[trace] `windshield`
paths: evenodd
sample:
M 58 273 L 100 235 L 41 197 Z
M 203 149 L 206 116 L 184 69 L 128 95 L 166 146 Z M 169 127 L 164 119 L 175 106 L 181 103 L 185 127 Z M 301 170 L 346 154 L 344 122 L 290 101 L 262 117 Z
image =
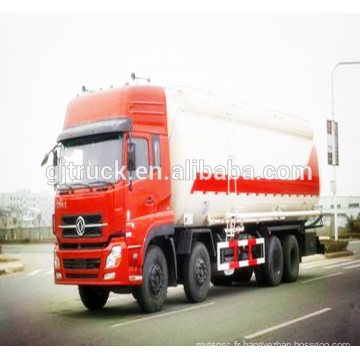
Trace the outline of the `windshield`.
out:
M 92 186 L 93 184 L 112 183 L 117 182 L 116 173 L 117 169 L 121 168 L 122 162 L 123 139 L 122 134 L 110 134 L 98 136 L 91 136 L 83 138 L 64 141 L 61 146 L 59 167 L 58 170 L 58 184 L 59 188 L 64 188 L 76 186 Z

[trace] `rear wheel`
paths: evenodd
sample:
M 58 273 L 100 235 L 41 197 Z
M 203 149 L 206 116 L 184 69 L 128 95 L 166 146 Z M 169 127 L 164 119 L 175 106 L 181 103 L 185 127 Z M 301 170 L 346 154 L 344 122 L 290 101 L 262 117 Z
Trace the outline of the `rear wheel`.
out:
M 191 254 L 187 256 L 184 263 L 183 272 L 183 276 L 184 288 L 187 299 L 191 302 L 195 302 L 195 303 L 204 301 L 207 297 L 210 286 L 211 271 L 211 267 L 209 254 L 207 249 L 205 245 L 201 242 L 197 242 L 193 244 Z
M 132 293 L 142 310 L 148 313 L 160 311 L 165 301 L 167 293 L 168 281 L 168 273 L 167 262 L 162 250 L 157 245 L 151 245 L 147 253 L 143 269 L 143 282 L 141 286 L 132 288 Z
M 90 310 L 101 310 L 105 305 L 108 299 L 109 295 L 109 289 L 108 291 L 105 287 L 97 286 L 79 286 L 79 293 L 81 300 L 85 307 L 89 309 Z
M 253 267 L 247 267 L 243 268 L 239 268 L 235 270 L 234 277 L 234 281 L 236 282 L 249 283 L 251 279 L 253 272 Z
M 275 236 L 271 236 L 269 239 L 267 252 L 266 259 L 263 270 L 265 279 L 268 286 L 275 286 L 279 285 L 282 279 L 283 271 L 283 252 L 281 244 L 279 238 Z
M 283 275 L 283 280 L 286 282 L 292 282 L 296 281 L 298 276 L 299 270 L 299 248 L 297 240 L 295 236 L 290 234 L 285 237 L 283 244 L 284 270 Z

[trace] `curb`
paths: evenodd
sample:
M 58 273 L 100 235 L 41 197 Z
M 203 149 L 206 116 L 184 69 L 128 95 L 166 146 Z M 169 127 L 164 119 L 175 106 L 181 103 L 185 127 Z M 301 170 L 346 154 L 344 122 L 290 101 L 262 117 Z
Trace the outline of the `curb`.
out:
M 340 257 L 350 256 L 354 255 L 354 252 L 350 250 L 348 250 L 346 251 L 338 252 L 326 254 L 325 257 L 327 259 L 339 258 Z
M 323 255 L 324 254 L 318 254 L 307 256 L 302 258 L 302 263 L 309 263 L 324 260 L 342 257 L 355 255 L 354 254 L 354 252 L 350 250 L 346 250 L 348 251 L 336 252 L 327 254 Z
M 302 257 L 302 263 L 308 263 L 317 261 L 326 260 L 325 255 L 321 254 L 316 254 L 314 255 L 306 256 Z

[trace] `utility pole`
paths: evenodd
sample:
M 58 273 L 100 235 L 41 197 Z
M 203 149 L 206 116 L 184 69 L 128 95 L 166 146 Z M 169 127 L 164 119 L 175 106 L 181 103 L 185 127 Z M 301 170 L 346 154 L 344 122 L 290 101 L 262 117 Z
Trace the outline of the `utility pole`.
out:
M 334 232 L 335 240 L 338 240 L 338 235 L 337 214 L 337 196 L 336 192 L 337 188 L 336 177 L 336 166 L 338 166 L 335 156 L 335 129 L 337 132 L 337 125 L 335 124 L 334 107 L 334 73 L 337 68 L 338 67 L 344 65 L 360 65 L 360 61 L 354 61 L 350 62 L 340 62 L 333 68 L 331 85 L 332 87 L 332 132 L 333 140 L 332 145 L 333 143 L 332 154 L 332 161 L 334 177 L 334 184 L 333 188 L 334 198 Z

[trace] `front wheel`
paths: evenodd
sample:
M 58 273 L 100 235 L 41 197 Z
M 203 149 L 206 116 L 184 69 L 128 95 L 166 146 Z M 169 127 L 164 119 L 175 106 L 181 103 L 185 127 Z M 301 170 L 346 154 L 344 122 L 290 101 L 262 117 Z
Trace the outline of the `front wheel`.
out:
M 135 287 L 131 289 L 131 293 L 133 297 L 137 302 L 138 298 L 138 291 L 137 287 Z
M 197 242 L 193 244 L 191 254 L 186 257 L 184 264 L 183 272 L 183 276 L 184 288 L 187 299 L 191 302 L 195 303 L 204 301 L 207 297 L 210 288 L 211 268 L 210 259 L 208 251 L 205 245 L 201 242 Z
M 143 282 L 141 286 L 133 288 L 132 293 L 135 299 L 137 300 L 140 307 L 144 312 L 150 313 L 160 311 L 166 299 L 168 283 L 168 271 L 167 262 L 162 250 L 157 245 L 151 245 L 146 255 L 143 271 Z
M 100 286 L 79 286 L 79 293 L 81 300 L 85 307 L 89 309 L 90 310 L 101 310 L 105 305 L 108 299 L 109 295 L 109 290 L 104 287 Z

